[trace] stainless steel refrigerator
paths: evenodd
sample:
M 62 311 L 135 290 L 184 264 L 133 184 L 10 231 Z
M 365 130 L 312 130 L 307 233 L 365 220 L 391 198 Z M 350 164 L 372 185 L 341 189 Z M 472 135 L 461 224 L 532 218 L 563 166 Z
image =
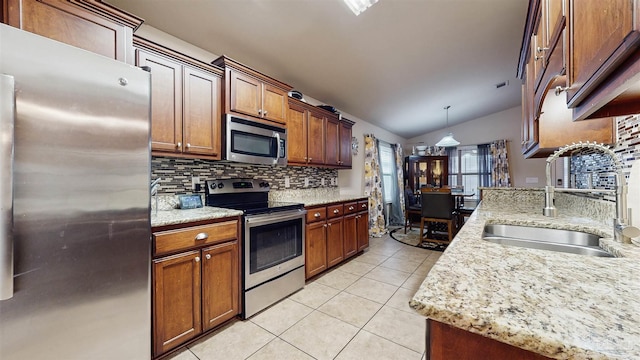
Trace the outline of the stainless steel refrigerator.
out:
M 150 288 L 150 150 L 150 74 L 138 68 L 42 37 L 0 24 L 0 202 L 1 206 L 0 255 L 0 360 L 45 359 L 151 359 Z

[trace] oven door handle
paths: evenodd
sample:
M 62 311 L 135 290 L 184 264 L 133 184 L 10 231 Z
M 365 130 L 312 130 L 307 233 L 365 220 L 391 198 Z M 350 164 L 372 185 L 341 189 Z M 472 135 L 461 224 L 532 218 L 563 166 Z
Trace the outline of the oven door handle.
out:
M 252 226 L 259 226 L 276 222 L 280 222 L 294 219 L 303 218 L 308 211 L 301 209 L 300 210 L 288 211 L 271 213 L 273 214 L 251 215 L 245 216 L 245 224 Z

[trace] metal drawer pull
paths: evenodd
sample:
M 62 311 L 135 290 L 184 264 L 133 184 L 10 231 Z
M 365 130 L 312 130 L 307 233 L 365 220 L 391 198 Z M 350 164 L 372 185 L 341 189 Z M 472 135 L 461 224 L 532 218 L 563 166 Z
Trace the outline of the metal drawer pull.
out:
M 196 235 L 195 240 L 201 241 L 199 240 L 205 240 L 209 238 L 208 234 L 203 232 L 204 233 L 200 233 Z
M 205 257 L 207 260 L 211 259 L 211 255 L 210 254 L 206 254 Z
M 350 210 L 354 210 L 354 208 L 355 207 L 351 206 L 347 209 Z
M 314 214 L 315 219 L 316 218 L 318 218 L 322 215 L 318 212 Z
M 201 261 L 200 260 L 200 257 L 195 257 L 194 261 L 197 262 Z
M 340 213 L 339 212 L 339 210 L 338 209 L 334 209 L 333 213 L 336 214 Z
M 363 205 L 360 207 L 365 208 L 368 206 L 366 204 L 361 204 Z
M 182 147 L 182 143 L 180 142 L 179 141 L 176 145 L 177 148 L 181 148 Z

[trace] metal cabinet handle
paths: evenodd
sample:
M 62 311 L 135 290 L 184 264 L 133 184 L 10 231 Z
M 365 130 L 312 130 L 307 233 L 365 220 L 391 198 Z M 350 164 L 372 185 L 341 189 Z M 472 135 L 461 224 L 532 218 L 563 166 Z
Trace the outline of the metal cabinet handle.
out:
M 188 149 L 191 147 L 190 143 L 187 143 L 186 146 L 187 150 Z
M 566 87 L 556 86 L 556 87 L 554 91 L 555 95 L 558 96 L 563 92 L 569 89 L 570 88 Z
M 208 261 L 209 260 L 211 259 L 211 255 L 210 254 L 206 254 L 205 257 Z
M 322 226 L 326 228 L 326 227 L 329 225 L 325 224 Z
M 549 48 L 547 47 L 541 48 L 543 47 L 537 47 L 537 52 L 540 52 L 538 53 L 549 50 Z
M 338 214 L 339 212 L 339 210 L 338 209 L 334 209 L 333 212 L 334 214 Z
M 176 145 L 177 148 L 181 148 L 182 147 L 182 143 L 180 142 L 179 141 Z
M 200 257 L 195 257 L 194 260 L 195 262 L 199 262 L 200 261 Z
M 361 207 L 361 208 L 365 208 L 368 206 L 366 204 L 362 204 Z
M 312 161 L 312 158 L 310 156 L 308 160 L 311 161 Z
M 201 241 L 199 240 L 205 240 L 209 238 L 208 234 L 203 232 L 204 233 L 200 233 L 196 235 L 195 240 Z
M 302 158 L 306 161 L 309 159 L 306 157 Z
M 349 206 L 348 210 L 354 210 L 354 207 L 353 206 Z
M 260 109 L 258 109 L 258 114 L 261 115 L 262 115 L 262 110 Z
M 315 219 L 316 218 L 318 218 L 322 215 L 319 213 L 320 212 L 314 214 Z
M 267 116 L 267 112 L 265 109 L 263 112 L 263 116 Z

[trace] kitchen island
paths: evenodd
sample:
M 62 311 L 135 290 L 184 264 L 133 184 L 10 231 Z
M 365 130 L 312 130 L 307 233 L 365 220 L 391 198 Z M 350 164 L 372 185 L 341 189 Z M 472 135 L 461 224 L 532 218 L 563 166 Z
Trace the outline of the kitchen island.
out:
M 613 241 L 611 219 L 612 203 L 562 194 L 556 201 L 559 211 L 557 219 L 542 216 L 544 191 L 525 189 L 495 190 L 485 189 L 483 201 L 433 268 L 410 303 L 417 312 L 433 320 L 552 358 L 561 359 L 640 359 L 640 248 L 633 244 L 621 244 Z M 602 236 L 601 246 L 619 258 L 601 258 L 495 244 L 482 240 L 484 224 L 510 224 L 586 231 Z

